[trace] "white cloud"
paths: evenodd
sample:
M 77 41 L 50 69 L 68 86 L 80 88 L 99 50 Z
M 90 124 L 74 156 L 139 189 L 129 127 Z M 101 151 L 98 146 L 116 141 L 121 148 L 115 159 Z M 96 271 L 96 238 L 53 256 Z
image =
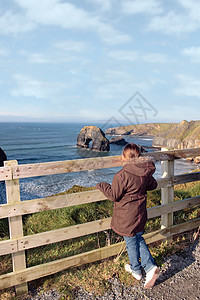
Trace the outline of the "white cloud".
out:
M 108 100 L 116 102 L 115 103 L 115 107 L 114 105 L 113 109 L 117 110 L 120 108 L 124 101 L 128 100 L 128 97 L 132 94 L 139 90 L 140 91 L 145 91 L 149 90 L 149 83 L 139 81 L 135 80 L 136 79 L 132 77 L 131 79 L 127 80 L 126 78 L 122 78 L 112 82 L 104 83 L 100 85 L 96 88 L 96 92 L 95 99 L 96 99 L 102 103 L 105 101 L 104 106 Z M 119 103 L 117 108 L 116 103 Z
M 114 81 L 124 79 L 128 80 L 132 80 L 132 77 L 127 71 L 118 69 L 117 70 L 115 69 L 103 68 L 100 73 L 100 74 L 95 75 L 94 79 L 100 82 L 106 82 L 110 81 L 114 82 Z M 102 72 L 105 75 L 103 76 L 102 77 Z
M 177 103 L 170 103 L 170 113 L 166 113 L 167 109 L 168 109 L 167 105 L 162 105 L 159 109 L 159 115 L 158 113 L 159 121 L 162 122 L 179 122 L 183 120 L 187 120 L 190 121 L 191 119 L 195 120 L 199 120 L 199 112 L 197 108 L 193 105 L 190 104 L 190 100 L 186 101 L 185 99 L 184 104 L 185 105 L 180 105 Z
M 60 92 L 64 87 L 64 84 L 59 83 L 55 82 L 45 81 L 41 81 L 25 75 L 20 74 L 16 74 L 13 76 L 16 82 L 17 86 L 17 88 L 12 89 L 10 93 L 11 93 L 12 96 L 17 97 L 33 97 L 39 99 L 52 99 L 52 97 L 56 95 L 55 94 Z
M 29 52 L 25 50 L 20 50 L 19 54 L 25 57 L 27 62 L 33 64 L 38 64 L 45 65 L 43 64 L 54 65 L 66 63 L 66 64 L 69 63 L 73 62 L 73 66 L 75 67 L 75 63 L 79 64 L 78 65 L 79 70 L 81 66 L 89 63 L 89 59 L 88 61 L 84 56 L 77 55 L 80 53 L 74 53 L 74 51 L 68 52 L 67 51 L 62 53 L 62 56 L 59 51 L 51 53 L 50 52 L 46 53 L 35 53 Z M 59 45 L 58 49 L 62 47 Z M 63 46 L 63 51 L 64 49 L 64 44 Z
M 61 41 L 56 43 L 55 46 L 57 48 L 65 51 L 78 52 L 82 52 L 88 49 L 89 47 L 89 45 L 85 42 L 77 41 L 73 41 L 68 40 L 64 41 Z
M 19 14 L 18 15 L 8 11 L 3 15 L 0 16 L 0 32 L 4 34 L 6 34 L 13 33 L 13 34 L 30 31 L 36 28 L 36 24 L 30 20 L 27 19 L 25 15 Z
M 112 0 L 89 0 L 86 2 L 91 3 L 97 5 L 98 7 L 99 8 L 103 11 L 109 11 L 111 9 L 112 5 Z
M 196 20 L 198 22 L 199 22 L 199 18 L 200 4 L 199 0 L 179 0 L 180 5 L 187 11 L 188 11 L 188 14 L 192 20 L 193 18 L 194 22 Z
M 179 87 L 174 90 L 174 91 L 177 95 L 192 96 L 200 97 L 200 78 L 194 78 L 194 77 L 183 74 L 179 74 L 175 76 L 178 79 L 179 83 Z
M 117 51 L 111 51 L 108 53 L 109 57 L 119 60 L 124 60 L 128 61 L 133 62 L 137 60 L 138 60 L 139 56 L 138 52 L 134 51 L 118 50 L 119 51 L 115 50 Z
M 150 22 L 147 29 L 151 30 L 164 33 L 165 34 L 175 34 L 179 35 L 182 33 L 190 33 L 200 29 L 200 20 L 199 16 L 200 6 L 200 2 L 195 0 L 187 1 L 189 0 L 179 0 L 179 3 L 182 9 L 181 11 L 180 9 L 176 11 L 175 9 L 170 11 L 164 15 L 159 16 L 155 16 Z
M 94 120 L 99 120 L 101 118 L 107 118 L 105 117 L 109 116 L 109 110 L 108 112 L 104 112 L 103 115 L 99 110 L 88 108 L 84 108 L 82 109 L 77 109 L 76 112 L 76 116 L 77 114 L 79 118 L 87 118 L 87 120 L 93 119 Z
M 142 58 L 145 62 L 154 63 L 165 63 L 167 60 L 167 56 L 166 58 L 165 54 L 159 53 L 145 53 L 147 54 L 142 54 L 141 56 L 141 60 Z
M 8 52 L 4 47 L 0 46 L 0 56 L 7 56 L 8 54 Z
M 176 14 L 176 13 L 172 11 L 167 14 L 168 15 L 162 16 L 158 16 L 152 19 L 148 27 L 149 30 L 158 31 L 162 32 L 166 34 L 181 34 L 182 32 L 187 33 L 194 31 L 200 27 L 200 23 L 198 23 L 192 20 L 185 15 Z
M 149 82 L 140 80 L 140 81 L 130 72 L 122 68 L 117 67 L 113 69 L 109 69 L 107 66 L 102 66 L 98 71 L 98 72 L 94 74 L 93 78 L 94 94 L 93 98 L 99 103 L 104 106 L 108 107 L 110 105 L 111 108 L 118 110 L 126 99 L 128 100 L 131 94 L 136 92 L 137 90 L 144 91 L 148 90 L 150 86 Z M 114 106 L 110 103 L 115 103 Z
M 191 62 L 195 62 L 200 63 L 200 47 L 189 47 L 191 48 L 187 48 L 183 49 L 182 54 L 186 56 L 191 57 L 189 58 L 193 61 Z
M 154 63 L 165 63 L 166 61 L 167 60 L 165 55 L 160 53 L 140 53 L 136 51 L 132 51 L 120 50 L 118 51 L 110 51 L 108 54 L 110 57 L 118 60 L 122 60 L 126 61 L 133 62 L 140 60 L 145 62 Z
M 39 24 L 48 25 L 60 26 L 66 29 L 85 29 L 90 26 L 94 26 L 99 21 L 94 17 L 93 17 L 86 11 L 81 8 L 79 8 L 74 5 L 70 3 L 64 2 L 57 0 L 42 0 L 44 1 L 36 0 L 16 0 L 16 1 L 26 13 L 26 16 L 31 20 Z
M 127 42 L 131 40 L 130 36 L 121 32 L 105 21 L 101 19 L 99 15 L 93 14 L 68 2 L 62 2 L 59 0 L 28 0 L 15 0 L 18 5 L 20 6 L 24 13 L 24 16 L 15 16 L 8 12 L 11 16 L 9 22 L 11 25 L 15 21 L 15 17 L 18 18 L 16 22 L 16 28 L 14 29 L 12 25 L 12 30 L 19 31 L 22 29 L 22 23 L 24 23 L 26 30 L 24 28 L 24 31 L 30 30 L 36 27 L 36 25 L 53 26 L 58 26 L 65 29 L 87 31 L 92 31 L 98 34 L 105 43 L 111 44 L 115 44 Z M 4 26 L 9 26 L 7 18 L 4 23 Z M 25 20 L 20 23 L 20 19 Z
M 150 14 L 154 15 L 155 14 L 159 14 L 163 12 L 163 9 L 161 5 L 160 1 L 154 0 L 136 0 L 130 1 L 132 0 L 125 0 L 127 1 L 122 1 L 121 5 L 122 7 L 122 12 L 127 15 L 142 13 Z
M 44 55 L 40 53 L 29 53 L 28 56 L 28 62 L 36 64 L 45 64 L 50 63 L 50 62 L 45 55 Z
M 101 37 L 104 42 L 109 45 L 113 45 L 125 43 L 129 42 L 133 39 L 127 34 L 122 33 L 115 29 L 111 26 L 107 24 L 101 24 L 101 25 L 97 27 L 97 31 Z

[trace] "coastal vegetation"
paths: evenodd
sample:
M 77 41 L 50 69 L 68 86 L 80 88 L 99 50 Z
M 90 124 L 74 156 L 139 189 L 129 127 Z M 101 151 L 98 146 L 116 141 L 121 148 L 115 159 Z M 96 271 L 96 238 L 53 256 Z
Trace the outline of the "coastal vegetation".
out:
M 127 254 L 123 253 L 118 260 L 113 258 L 76 268 L 69 269 L 61 273 L 38 280 L 31 283 L 36 286 L 41 286 L 45 289 L 55 287 L 66 296 L 62 299 L 71 299 L 72 291 L 81 286 L 86 290 L 97 294 L 102 293 L 109 288 L 109 279 L 116 275 L 125 285 L 130 285 L 135 283 L 134 279 L 124 271 L 124 265 L 128 260 Z M 94 203 L 87 204 L 27 215 L 23 217 L 24 231 L 24 235 L 28 235 L 83 223 L 111 216 L 112 214 L 113 203 L 107 200 Z M 102 247 L 108 244 L 112 244 L 122 240 L 122 238 L 114 233 L 110 230 L 94 234 L 83 237 L 65 241 L 27 250 L 27 267 L 29 267 L 54 260 L 85 252 L 97 248 Z M 161 266 L 166 255 L 175 251 L 180 251 L 185 243 L 190 241 L 191 236 L 187 234 L 177 236 L 170 242 L 164 242 L 155 244 L 150 247 L 152 253 L 157 263 Z M 175 201 L 200 195 L 200 187 L 199 182 L 192 182 L 175 186 Z M 200 217 L 200 208 L 196 207 L 191 209 L 190 208 L 174 213 L 174 225 L 185 221 Z M 0 274 L 4 274 L 12 271 L 11 255 L 6 255 L 1 257 Z M 148 207 L 152 207 L 160 204 L 161 198 L 160 191 L 155 191 L 148 192 Z M 7 218 L 0 221 L 0 239 L 4 240 L 9 238 L 8 225 Z M 160 218 L 149 219 L 146 225 L 146 233 L 160 228 Z M 63 193 L 73 193 L 93 189 L 95 188 L 88 188 L 77 185 Z M 5 299 L 3 290 L 0 295 Z M 12 288 L 8 291 L 12 296 Z
M 107 135 L 111 134 L 114 135 L 132 135 L 145 136 L 149 136 L 153 137 L 153 146 L 157 146 L 164 147 L 180 149 L 185 148 L 189 148 L 200 147 L 200 120 L 194 121 L 189 121 L 184 120 L 179 123 L 152 123 L 135 125 L 131 125 L 112 128 L 107 129 L 106 132 Z
M 154 136 L 158 135 L 160 136 L 164 136 L 167 138 L 176 138 L 182 140 L 189 138 L 200 139 L 200 121 L 188 121 L 184 120 L 179 123 L 152 123 L 133 125 L 122 126 L 118 127 L 110 128 L 106 130 L 106 134 L 137 135 L 141 135 Z
M 114 134 L 121 135 L 127 135 L 152 136 L 165 132 L 169 130 L 176 125 L 178 124 L 176 123 L 146 123 L 148 124 L 129 125 L 122 126 L 118 127 L 109 128 L 104 132 L 109 135 L 109 134 L 114 135 Z

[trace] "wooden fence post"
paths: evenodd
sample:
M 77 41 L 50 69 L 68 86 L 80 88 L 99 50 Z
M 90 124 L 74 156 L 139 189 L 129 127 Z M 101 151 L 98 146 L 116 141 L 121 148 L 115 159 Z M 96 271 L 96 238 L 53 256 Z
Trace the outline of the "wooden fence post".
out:
M 16 180 L 11 179 L 13 180 L 6 180 L 6 191 L 7 203 L 9 204 L 13 204 L 17 203 L 21 201 L 20 196 L 20 192 L 19 179 L 14 179 Z M 23 236 L 23 231 L 22 216 L 14 216 L 16 217 L 12 217 L 8 218 L 9 224 L 10 239 L 13 239 L 18 238 Z M 20 252 L 12 253 L 12 256 L 13 272 L 21 270 L 26 268 L 26 266 L 25 251 L 18 251 Z M 23 283 L 16 286 L 15 285 L 15 290 L 17 295 L 23 294 L 28 292 L 28 287 L 27 283 Z M 15 159 L 11 161 L 6 161 L 4 162 L 4 166 L 8 167 L 9 166 L 10 167 L 18 165 L 18 163 Z
M 161 166 L 162 178 L 170 178 L 174 176 L 174 160 L 169 160 L 167 161 L 161 161 Z M 166 204 L 174 202 L 174 186 L 171 187 L 161 188 L 161 204 Z M 173 213 L 169 213 L 161 216 L 161 227 L 162 229 L 173 225 Z M 167 150 L 166 148 L 162 148 L 162 150 Z

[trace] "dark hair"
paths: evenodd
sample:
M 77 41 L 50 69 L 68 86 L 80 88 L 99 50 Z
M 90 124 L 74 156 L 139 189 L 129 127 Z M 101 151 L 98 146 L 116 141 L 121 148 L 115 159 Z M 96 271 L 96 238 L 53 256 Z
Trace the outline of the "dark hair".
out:
M 139 157 L 141 153 L 139 148 L 136 144 L 132 143 L 130 143 L 126 145 L 123 150 L 122 155 L 127 159 L 131 159 L 135 157 Z

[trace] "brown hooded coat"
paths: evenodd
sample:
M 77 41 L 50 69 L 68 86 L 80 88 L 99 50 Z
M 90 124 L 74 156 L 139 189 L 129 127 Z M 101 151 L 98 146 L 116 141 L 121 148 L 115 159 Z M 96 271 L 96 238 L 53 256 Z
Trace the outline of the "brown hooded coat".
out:
M 134 236 L 138 232 L 143 231 L 147 218 L 146 202 L 147 196 L 147 191 L 155 189 L 157 187 L 157 183 L 153 176 L 152 176 L 155 171 L 155 165 L 152 159 L 148 157 L 139 157 L 130 160 L 124 164 L 123 168 L 113 177 L 112 185 L 105 182 L 98 183 L 96 186 L 99 190 L 101 190 L 108 199 L 114 202 L 113 215 L 111 223 L 111 228 L 118 234 L 122 236 Z

